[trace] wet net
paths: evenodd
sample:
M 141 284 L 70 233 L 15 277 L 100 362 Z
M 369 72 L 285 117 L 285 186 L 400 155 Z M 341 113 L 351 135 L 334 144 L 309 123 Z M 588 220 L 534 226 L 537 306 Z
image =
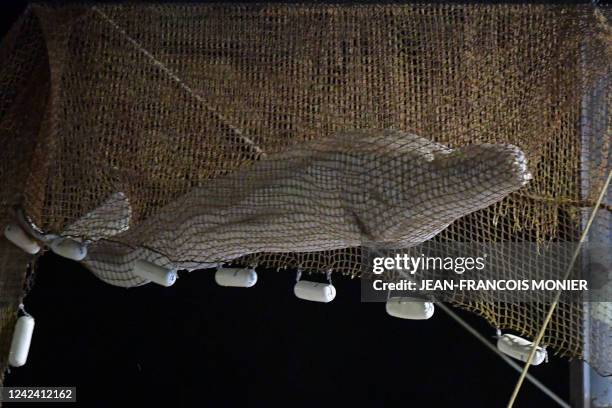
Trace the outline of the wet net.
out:
M 578 242 L 590 212 L 597 211 L 591 234 L 610 239 L 610 194 L 597 206 L 597 200 L 610 171 L 612 30 L 606 8 L 590 6 L 506 5 L 275 5 L 129 5 L 61 7 L 33 6 L 20 18 L 0 47 L 0 222 L 5 225 L 19 207 L 41 232 L 76 238 L 88 243 L 88 256 L 83 262 L 96 276 L 113 285 L 136 286 L 145 282 L 131 272 L 134 261 L 144 258 L 159 265 L 194 270 L 228 262 L 366 277 L 370 272 L 363 251 L 372 246 L 412 248 L 434 242 L 531 243 Z M 598 371 L 611 375 L 612 303 L 560 302 L 542 342 L 562 357 L 587 359 Z M 548 302 L 521 302 L 484 295 L 477 300 L 453 297 L 452 304 L 483 316 L 492 325 L 534 339 L 548 310 Z M 12 327 L 23 291 L 26 259 L 4 242 L 0 248 L 0 372 L 4 368 Z M 523 279 L 526 272 L 501 249 L 494 256 L 504 279 Z M 542 263 L 543 273 L 558 276 L 560 266 L 552 260 Z M 600 274 L 610 273 L 604 261 Z

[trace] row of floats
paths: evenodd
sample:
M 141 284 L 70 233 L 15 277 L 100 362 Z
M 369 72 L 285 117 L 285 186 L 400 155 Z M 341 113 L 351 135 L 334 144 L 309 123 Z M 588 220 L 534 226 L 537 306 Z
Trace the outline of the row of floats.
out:
M 410 320 L 428 320 L 434 315 L 435 303 L 416 298 L 402 297 L 390 297 L 386 303 L 386 312 L 393 317 Z M 34 327 L 34 318 L 24 311 L 16 323 L 9 356 L 9 364 L 14 367 L 20 367 L 26 363 Z M 328 303 L 336 298 L 336 288 L 332 285 L 329 273 L 327 283 L 299 279 L 300 275 L 293 289 L 295 296 L 300 299 L 313 302 Z M 139 260 L 133 263 L 132 272 L 148 282 L 152 282 L 165 287 L 173 286 L 178 277 L 176 269 L 169 269 L 144 260 Z M 218 285 L 225 287 L 250 288 L 257 283 L 258 277 L 254 268 L 218 268 L 215 274 L 215 280 Z M 502 353 L 526 363 L 533 346 L 532 342 L 515 335 L 497 333 L 497 347 Z M 63 257 L 81 262 L 87 255 L 87 246 L 70 238 L 52 237 L 48 242 L 50 250 Z M 31 237 L 17 224 L 9 224 L 4 231 L 5 238 L 29 254 L 37 254 L 41 248 L 37 241 Z M 531 365 L 538 365 L 547 360 L 547 350 L 538 346 Z

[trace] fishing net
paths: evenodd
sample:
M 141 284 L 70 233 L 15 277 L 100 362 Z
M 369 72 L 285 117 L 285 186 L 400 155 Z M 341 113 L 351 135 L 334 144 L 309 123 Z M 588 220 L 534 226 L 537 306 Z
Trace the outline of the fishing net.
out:
M 0 225 L 12 221 L 16 205 L 40 231 L 82 240 L 89 248 L 84 265 L 104 281 L 118 286 L 136 286 L 145 282 L 130 271 L 136 259 L 191 270 L 228 262 L 366 277 L 369 273 L 365 252 L 372 246 L 414 248 L 434 242 L 502 243 L 522 241 L 545 247 L 550 243 L 579 241 L 590 213 L 597 211 L 591 234 L 610 239 L 610 196 L 596 204 L 610 170 L 612 33 L 606 8 L 590 6 L 506 5 L 216 5 L 130 5 L 50 7 L 32 5 L 13 28 L 0 47 L 0 181 Z M 612 373 L 608 351 L 612 336 L 612 303 L 561 301 L 542 342 L 563 357 L 587 359 L 601 373 Z M 549 302 L 522 302 L 483 295 L 478 300 L 452 297 L 452 304 L 478 314 L 495 326 L 534 339 L 546 316 Z M 2 302 L 0 312 L 0 372 L 4 367 L 12 326 L 23 291 L 26 259 L 4 243 L 0 248 Z M 528 271 L 501 248 L 488 256 L 497 260 L 498 273 L 506 279 L 521 279 Z M 554 259 L 540 263 L 544 274 L 563 274 Z M 610 273 L 600 255 L 592 254 L 603 265 L 599 274 Z

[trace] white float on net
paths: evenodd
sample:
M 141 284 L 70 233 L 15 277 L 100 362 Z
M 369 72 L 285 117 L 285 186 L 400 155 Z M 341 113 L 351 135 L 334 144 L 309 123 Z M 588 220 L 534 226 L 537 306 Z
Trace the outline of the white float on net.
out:
M 61 237 L 57 237 L 52 240 L 50 244 L 51 250 L 56 254 L 65 258 L 70 259 L 76 261 L 82 261 L 87 255 L 87 246 L 84 244 L 70 238 Z
M 527 363 L 527 361 L 533 346 L 533 342 L 511 334 L 504 334 L 499 336 L 497 342 L 497 348 L 503 353 L 511 357 Z M 547 352 L 545 348 L 538 346 L 531 364 L 535 366 L 540 364 L 547 359 Z
M 9 223 L 4 230 L 4 234 L 7 239 L 12 243 L 21 249 L 25 252 L 32 255 L 37 254 L 41 249 L 38 243 L 23 230 L 20 226 L 15 223 Z
M 26 364 L 28 356 L 35 323 L 34 318 L 28 315 L 18 317 L 14 330 L 9 355 L 9 364 L 13 367 L 20 367 Z
M 159 266 L 151 262 L 143 260 L 139 260 L 134 263 L 132 271 L 134 274 L 144 279 L 166 287 L 172 286 L 176 281 L 177 277 L 177 273 L 176 269 L 170 269 Z
M 335 287 L 330 283 L 326 283 L 303 280 L 299 280 L 294 287 L 294 293 L 296 297 L 305 300 L 317 302 L 328 303 L 335 299 L 336 293 Z
M 390 297 L 386 303 L 386 312 L 393 317 L 414 320 L 427 320 L 433 316 L 435 309 L 433 302 L 425 301 L 416 298 L 406 297 Z
M 256 272 L 253 268 L 219 268 L 215 274 L 215 280 L 218 285 L 226 287 L 239 287 L 248 288 L 253 286 L 256 284 L 258 276 Z

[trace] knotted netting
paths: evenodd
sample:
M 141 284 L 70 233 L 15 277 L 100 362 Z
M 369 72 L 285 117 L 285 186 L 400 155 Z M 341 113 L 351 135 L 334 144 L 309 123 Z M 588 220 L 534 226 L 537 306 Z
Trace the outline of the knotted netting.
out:
M 2 42 L 0 74 L 0 222 L 9 223 L 18 207 L 39 230 L 88 242 L 88 256 L 83 262 L 97 277 L 117 286 L 136 286 L 144 282 L 130 271 L 135 260 L 146 259 L 156 264 L 194 270 L 229 262 L 358 276 L 368 273 L 363 248 L 371 244 L 409 247 L 428 242 L 529 242 L 539 244 L 579 241 L 588 213 L 598 210 L 592 230 L 605 237 L 610 237 L 610 194 L 596 202 L 610 170 L 612 28 L 606 8 L 589 6 L 505 5 L 137 5 L 30 7 Z M 586 358 L 600 373 L 612 373 L 605 345 L 612 342 L 612 305 L 605 302 L 590 303 L 587 322 L 584 302 L 560 302 L 542 341 L 554 352 L 568 358 Z M 455 305 L 480 314 L 493 325 L 534 339 L 549 308 L 546 302 L 521 302 L 484 296 L 477 301 L 454 298 Z M 20 298 L 27 259 L 3 242 L 1 246 L 0 372 L 3 367 Z M 505 279 L 522 278 L 525 272 L 500 249 L 495 256 Z M 558 263 L 544 262 L 544 273 L 559 276 Z M 585 332 L 594 346 L 585 355 Z

